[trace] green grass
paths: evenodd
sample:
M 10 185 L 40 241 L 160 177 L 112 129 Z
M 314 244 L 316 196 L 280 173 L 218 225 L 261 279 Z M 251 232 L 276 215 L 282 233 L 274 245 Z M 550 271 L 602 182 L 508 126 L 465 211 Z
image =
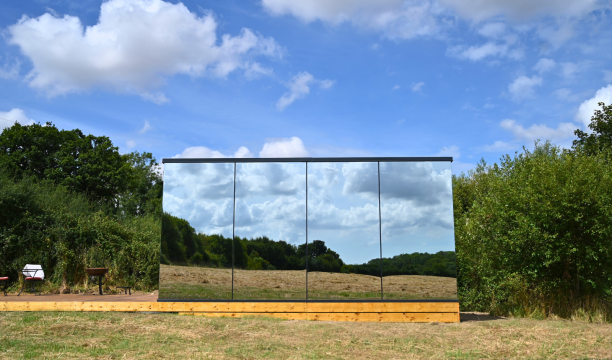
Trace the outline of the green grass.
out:
M 612 358 L 612 325 L 556 320 L 513 319 L 452 324 L 360 323 L 336 322 L 288 321 L 267 318 L 209 318 L 169 314 L 49 312 L 22 313 L 18 312 L 2 312 L 0 316 L 0 359 L 98 358 L 103 359 L 265 359 L 396 359 L 411 358 L 416 359 L 449 358 L 458 359 L 503 358 Z

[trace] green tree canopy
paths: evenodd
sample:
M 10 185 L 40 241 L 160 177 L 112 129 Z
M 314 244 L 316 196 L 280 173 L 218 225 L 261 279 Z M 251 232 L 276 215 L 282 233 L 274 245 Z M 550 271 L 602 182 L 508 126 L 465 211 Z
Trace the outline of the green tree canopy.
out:
M 602 102 L 600 102 L 601 109 L 596 110 L 591 119 L 589 127 L 593 132 L 589 134 L 578 129 L 573 133 L 579 138 L 573 142 L 573 147 L 576 149 L 581 149 L 589 155 L 591 155 L 599 153 L 606 149 L 612 149 L 612 104 L 607 106 Z
M 14 178 L 33 177 L 40 179 L 48 179 L 60 184 L 73 191 L 85 194 L 95 201 L 110 201 L 126 190 L 129 183 L 125 181 L 130 175 L 131 168 L 127 158 L 121 155 L 107 136 L 84 135 L 80 129 L 68 130 L 59 130 L 52 123 L 23 126 L 18 123 L 0 133 L 0 167 Z

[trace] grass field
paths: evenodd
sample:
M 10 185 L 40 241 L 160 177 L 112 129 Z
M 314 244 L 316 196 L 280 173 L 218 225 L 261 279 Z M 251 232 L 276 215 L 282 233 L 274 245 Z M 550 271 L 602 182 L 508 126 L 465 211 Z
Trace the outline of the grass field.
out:
M 160 265 L 160 298 L 167 299 L 231 299 L 231 269 L 224 269 Z M 234 274 L 234 299 L 305 299 L 305 291 L 306 275 L 305 271 L 267 270 L 243 270 L 235 269 Z M 318 272 L 308 272 L 308 299 L 380 299 L 380 277 L 366 275 Z M 383 277 L 384 299 L 457 299 L 456 279 L 445 277 L 400 275 Z
M 455 324 L 365 323 L 287 321 L 264 318 L 211 318 L 165 314 L 113 313 L 8 312 L 0 314 L 0 359 L 34 358 L 159 359 L 188 359 L 192 358 L 229 359 L 419 359 L 442 358 L 476 359 L 535 358 L 547 359 L 570 358 L 612 358 L 612 325 L 553 320 L 507 319 L 485 321 L 469 321 Z

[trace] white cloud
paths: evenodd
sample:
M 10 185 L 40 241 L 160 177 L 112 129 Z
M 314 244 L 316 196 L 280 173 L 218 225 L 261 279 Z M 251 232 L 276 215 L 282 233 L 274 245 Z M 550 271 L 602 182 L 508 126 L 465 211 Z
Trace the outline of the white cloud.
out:
M 603 75 L 603 79 L 605 82 L 612 83 L 612 71 L 606 70 L 602 70 L 604 77 Z
M 180 154 L 175 155 L 174 158 L 227 158 L 231 157 L 220 152 L 203 146 L 196 146 L 187 148 Z M 233 158 L 246 158 L 253 157 L 253 154 L 246 147 L 242 146 L 233 154 Z
M 574 21 L 566 18 L 556 22 L 553 26 L 549 25 L 540 25 L 537 30 L 537 33 L 539 37 L 547 41 L 556 49 L 560 47 L 561 45 L 574 36 Z
M 269 141 L 264 144 L 262 149 L 259 153 L 259 157 L 264 158 L 287 157 L 308 157 L 309 153 L 300 138 L 293 136 L 295 137 L 288 138 L 274 139 Z
M 336 25 L 347 21 L 357 27 L 380 32 L 388 38 L 401 38 L 406 39 L 426 35 L 432 35 L 439 31 L 440 25 L 434 15 L 440 11 L 436 4 L 427 0 L 381 0 L 377 1 L 357 0 L 332 1 L 324 0 L 304 0 L 300 1 L 286 0 L 263 0 L 262 5 L 270 13 L 277 16 L 290 14 L 306 22 L 320 20 Z
M 455 10 L 458 14 L 464 18 L 472 20 L 479 21 L 498 16 L 503 16 L 517 20 L 526 20 L 535 16 L 541 15 L 564 16 L 581 16 L 595 9 L 597 4 L 597 0 L 557 0 L 553 1 L 547 0 L 439 0 L 441 5 L 447 6 Z
M 603 102 L 607 105 L 612 104 L 612 85 L 609 84 L 605 87 L 600 88 L 595 94 L 593 98 L 586 100 L 581 104 L 575 117 L 578 121 L 582 123 L 585 129 L 587 129 L 595 110 L 599 108 L 598 102 Z
M 272 75 L 273 71 L 273 69 L 264 67 L 260 64 L 256 62 L 254 62 L 246 67 L 245 74 L 245 76 L 249 79 L 253 79 L 257 78 L 261 76 L 268 76 Z
M 566 78 L 570 78 L 572 77 L 579 72 L 583 71 L 587 66 L 587 63 L 578 63 L 566 62 L 561 64 L 562 71 L 562 75 Z
M 513 41 L 507 41 L 506 43 L 500 44 L 493 42 L 488 42 L 482 45 L 466 47 L 461 45 L 452 47 L 449 48 L 447 53 L 452 56 L 473 61 L 478 61 L 490 57 L 506 57 L 517 60 L 523 58 L 524 54 L 523 50 L 519 48 L 512 48 Z
M 533 68 L 533 70 L 537 71 L 541 74 L 551 70 L 552 69 L 556 66 L 556 62 L 554 60 L 546 58 L 541 58 L 536 64 Z
M 143 134 L 148 131 L 152 129 L 152 128 L 148 120 L 145 120 L 145 122 L 143 128 L 138 131 L 140 132 L 138 133 Z
M 398 85 L 394 85 L 396 86 L 393 86 L 392 90 L 396 90 L 400 89 L 400 86 Z
M 280 57 L 283 51 L 272 38 L 265 38 L 243 28 L 238 36 L 226 34 L 217 38 L 217 23 L 212 12 L 200 17 L 189 11 L 182 3 L 173 4 L 159 0 L 112 0 L 102 3 L 99 21 L 96 25 L 84 27 L 79 18 L 68 15 L 60 18 L 48 13 L 36 18 L 23 17 L 15 24 L 8 27 L 9 43 L 19 46 L 21 50 L 33 63 L 33 68 L 27 78 L 31 87 L 41 90 L 50 96 L 80 91 L 94 87 L 106 88 L 121 92 L 136 93 L 146 99 L 159 103 L 167 101 L 163 94 L 149 92 L 163 85 L 165 77 L 175 74 L 186 74 L 192 76 L 209 75 L 223 77 L 236 70 L 257 71 L 249 59 L 257 55 Z
M 542 78 L 538 76 L 528 77 L 523 75 L 519 77 L 507 87 L 514 101 L 520 101 L 533 96 L 534 94 L 534 87 L 542 85 Z
M 310 85 L 317 84 L 323 89 L 329 89 L 335 82 L 331 80 L 318 80 L 314 78 L 314 76 L 307 72 L 301 72 L 292 78 L 292 80 L 287 85 L 289 92 L 285 93 L 277 102 L 276 106 L 278 110 L 282 111 L 289 105 L 293 103 L 295 100 L 303 98 L 310 93 Z
M 30 125 L 34 123 L 34 120 L 28 118 L 23 110 L 18 108 L 14 108 L 7 112 L 0 111 L 0 130 L 10 127 L 16 122 L 22 125 Z
M 495 38 L 497 38 L 506 33 L 506 24 L 501 22 L 495 22 L 493 23 L 488 23 L 481 27 L 478 31 L 478 33 L 486 37 Z
M 128 140 L 126 143 L 127 149 L 129 150 L 136 147 L 136 142 L 133 140 Z
M 169 102 L 169 99 L 166 98 L 165 94 L 158 92 L 152 93 L 148 92 L 144 92 L 139 95 L 145 100 L 147 100 L 159 105 Z
M 412 89 L 413 92 L 419 92 L 421 91 L 423 86 L 425 86 L 425 83 L 423 82 L 418 82 L 420 83 L 413 84 Z
M 528 128 L 526 128 L 519 124 L 514 120 L 510 119 L 501 120 L 500 126 L 504 129 L 511 132 L 516 138 L 527 140 L 562 140 L 572 136 L 576 129 L 576 125 L 572 123 L 561 123 L 554 129 L 542 124 L 536 126 L 535 124 Z

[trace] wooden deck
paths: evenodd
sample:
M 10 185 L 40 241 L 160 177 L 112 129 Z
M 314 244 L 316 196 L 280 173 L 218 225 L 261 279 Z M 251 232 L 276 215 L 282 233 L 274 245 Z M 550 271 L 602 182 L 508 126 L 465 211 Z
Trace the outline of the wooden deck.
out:
M 17 297 L 16 295 L 0 296 L 0 311 L 109 311 L 132 312 L 173 312 L 182 315 L 221 317 L 265 316 L 296 320 L 349 321 L 388 322 L 459 322 L 459 303 L 453 302 L 292 302 L 157 302 L 157 295 L 143 294 L 135 295 L 42 295 L 36 296 L 30 294 Z

